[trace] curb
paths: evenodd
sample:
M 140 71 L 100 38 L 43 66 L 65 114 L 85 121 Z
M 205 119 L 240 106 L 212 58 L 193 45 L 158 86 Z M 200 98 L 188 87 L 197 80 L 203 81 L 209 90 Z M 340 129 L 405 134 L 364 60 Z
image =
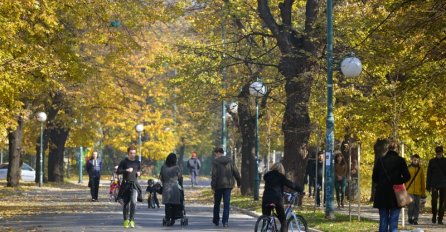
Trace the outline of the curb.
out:
M 260 216 L 262 215 L 254 211 L 252 211 L 245 209 L 234 206 L 231 206 L 231 208 L 242 213 L 252 217 L 257 218 Z M 307 231 L 312 232 L 322 232 L 324 231 L 316 230 L 318 229 L 308 228 L 309 230 Z

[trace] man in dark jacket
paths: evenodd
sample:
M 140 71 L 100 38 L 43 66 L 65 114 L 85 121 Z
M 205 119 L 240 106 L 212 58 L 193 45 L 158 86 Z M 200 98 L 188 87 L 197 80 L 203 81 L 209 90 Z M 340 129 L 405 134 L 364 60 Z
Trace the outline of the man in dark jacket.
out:
M 312 153 L 310 157 L 309 157 L 307 161 L 305 178 L 308 183 L 309 187 L 309 191 L 308 192 L 310 197 L 314 196 L 315 192 L 316 192 L 315 188 L 316 188 L 315 180 L 316 172 L 316 154 L 314 153 Z
M 430 192 L 432 192 L 432 198 L 431 202 L 432 210 L 432 223 L 436 223 L 437 219 L 436 217 L 438 212 L 438 224 L 443 224 L 443 218 L 445 209 L 446 187 L 446 158 L 443 157 L 443 146 L 437 146 L 435 150 L 436 153 L 436 157 L 430 160 L 428 165 L 426 183 L 426 189 Z M 438 211 L 437 208 L 437 202 L 439 198 Z
M 376 185 L 376 190 L 373 207 L 379 209 L 379 214 L 380 218 L 379 225 L 379 232 L 390 231 L 398 231 L 398 221 L 401 208 L 398 206 L 395 194 L 393 189 L 393 185 L 402 184 L 406 182 L 410 179 L 410 174 L 406 163 L 404 159 L 398 155 L 396 151 L 398 146 L 398 142 L 391 142 L 388 146 L 388 151 L 384 156 L 377 159 L 374 166 L 372 176 L 372 180 Z
M 97 201 L 98 199 L 98 195 L 100 180 L 102 164 L 102 160 L 98 157 L 98 153 L 94 150 L 90 159 L 87 163 L 86 166 L 87 173 L 89 174 L 89 179 L 88 186 L 90 187 L 90 191 L 92 199 L 92 201 Z
M 237 187 L 240 187 L 240 175 L 238 171 L 234 165 L 231 159 L 223 155 L 224 153 L 223 148 L 216 148 L 214 151 L 215 155 L 215 159 L 212 163 L 212 172 L 211 187 L 214 193 L 213 223 L 217 226 L 219 225 L 220 217 L 219 213 L 221 200 L 223 198 L 224 207 L 223 209 L 222 222 L 224 228 L 228 226 L 229 213 L 230 201 L 230 196 L 236 180 Z

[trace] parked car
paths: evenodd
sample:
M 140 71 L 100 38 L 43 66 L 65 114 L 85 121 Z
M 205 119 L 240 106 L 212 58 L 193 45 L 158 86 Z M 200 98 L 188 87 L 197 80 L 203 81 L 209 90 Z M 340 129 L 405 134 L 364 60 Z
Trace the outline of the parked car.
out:
M 25 163 L 23 163 L 21 169 L 21 180 L 24 181 L 35 181 L 36 173 L 34 169 L 29 165 Z M 8 170 L 8 163 L 2 163 L 4 164 L 0 164 L 0 179 L 6 179 Z

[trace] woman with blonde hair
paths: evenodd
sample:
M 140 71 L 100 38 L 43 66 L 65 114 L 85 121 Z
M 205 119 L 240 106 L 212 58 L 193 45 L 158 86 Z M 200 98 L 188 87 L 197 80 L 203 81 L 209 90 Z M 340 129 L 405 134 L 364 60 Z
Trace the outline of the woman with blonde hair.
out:
M 285 175 L 285 170 L 282 163 L 278 162 L 273 165 L 270 170 L 264 176 L 265 185 L 262 200 L 262 215 L 271 215 L 271 209 L 270 205 L 274 203 L 277 215 L 277 216 L 280 221 L 281 225 L 281 232 L 287 231 L 286 224 L 286 219 L 283 201 L 283 193 L 284 185 L 298 192 L 302 192 L 303 190 L 302 186 L 300 186 L 287 179 Z

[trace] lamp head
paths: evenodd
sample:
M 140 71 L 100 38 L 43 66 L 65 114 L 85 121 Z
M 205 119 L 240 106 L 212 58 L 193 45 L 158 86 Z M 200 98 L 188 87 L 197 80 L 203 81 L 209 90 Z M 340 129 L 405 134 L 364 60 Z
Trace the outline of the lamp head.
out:
M 256 81 L 251 84 L 249 88 L 249 91 L 251 95 L 257 97 L 261 97 L 265 95 L 267 91 L 266 86 L 262 83 L 264 82 Z
M 343 74 L 347 77 L 355 77 L 359 76 L 362 70 L 362 64 L 360 60 L 356 57 L 348 57 L 344 59 L 341 64 L 341 70 Z
M 47 120 L 47 116 L 45 112 L 39 112 L 37 115 L 37 120 L 40 122 L 45 122 Z
M 144 128 L 143 124 L 138 124 L 135 126 L 135 130 L 138 132 L 142 132 L 144 129 Z

